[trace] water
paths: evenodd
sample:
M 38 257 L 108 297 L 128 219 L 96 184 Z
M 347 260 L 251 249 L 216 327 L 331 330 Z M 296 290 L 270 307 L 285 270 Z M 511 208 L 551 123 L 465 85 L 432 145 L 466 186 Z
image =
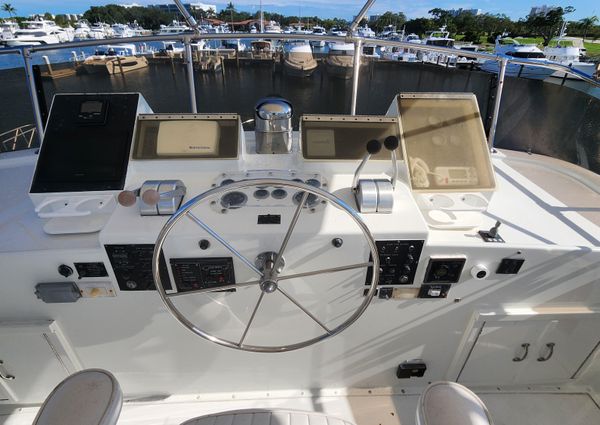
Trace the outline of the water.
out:
M 495 146 L 549 155 L 585 166 L 600 173 L 600 100 L 579 90 L 535 80 L 508 78 L 505 85 Z M 234 62 L 227 62 L 223 73 L 195 73 L 197 106 L 200 113 L 237 113 L 245 120 L 253 118 L 254 107 L 258 99 L 274 93 L 290 100 L 294 106 L 294 125 L 297 130 L 298 118 L 304 113 L 323 114 L 348 114 L 350 110 L 352 81 L 330 78 L 322 65 L 310 78 L 301 79 L 287 76 L 269 66 L 236 66 Z M 385 114 L 396 94 L 403 92 L 470 92 L 476 95 L 485 125 L 489 125 L 495 90 L 495 76 L 484 72 L 443 68 L 429 64 L 375 62 L 361 67 L 357 109 L 357 114 Z M 43 81 L 44 99 L 49 106 L 55 93 L 106 92 L 141 92 L 156 113 L 190 112 L 190 105 L 185 65 L 152 64 L 146 68 L 119 75 L 77 75 L 60 79 Z M 0 105 L 0 132 L 34 121 L 22 69 L 4 69 L 0 74 L 3 101 Z

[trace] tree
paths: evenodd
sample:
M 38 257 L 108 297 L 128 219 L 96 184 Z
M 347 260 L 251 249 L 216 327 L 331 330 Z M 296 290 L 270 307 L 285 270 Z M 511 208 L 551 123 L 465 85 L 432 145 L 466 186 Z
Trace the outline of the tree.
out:
M 395 26 L 398 29 L 404 25 L 406 21 L 406 16 L 402 12 L 396 13 L 391 12 L 387 11 L 378 18 L 372 25 L 373 29 L 377 32 L 382 32 L 386 26 L 391 25 Z
M 590 17 L 584 18 L 579 21 L 583 30 L 583 39 L 585 40 L 587 34 L 590 28 L 592 28 L 598 21 L 598 17 L 596 16 L 592 16 Z
M 2 11 L 7 12 L 8 14 L 11 19 L 14 13 L 16 16 L 16 9 L 9 3 L 4 3 L 2 6 Z
M 533 35 L 542 36 L 544 46 L 548 45 L 550 41 L 559 31 L 563 21 L 564 15 L 572 12 L 576 9 L 570 6 L 563 8 L 559 7 L 555 8 L 544 14 L 529 15 L 525 23 Z

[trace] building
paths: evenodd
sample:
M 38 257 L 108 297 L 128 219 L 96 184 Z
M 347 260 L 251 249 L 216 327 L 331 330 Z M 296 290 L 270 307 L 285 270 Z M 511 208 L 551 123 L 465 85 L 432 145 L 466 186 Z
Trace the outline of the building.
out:
M 209 12 L 217 13 L 217 6 L 215 5 L 200 3 L 183 3 L 183 5 L 190 13 L 194 11 L 204 10 L 205 12 Z M 157 8 L 164 12 L 171 13 L 178 13 L 179 11 L 175 3 L 169 3 L 165 4 L 160 4 L 150 5 L 147 7 Z
M 132 3 L 128 4 L 120 4 L 119 6 L 126 8 L 140 7 L 144 7 L 142 5 L 135 3 Z
M 371 15 L 368 17 L 368 21 L 369 23 L 373 23 L 375 22 L 383 16 L 380 14 L 374 14 L 376 15 Z
M 544 16 L 549 13 L 549 12 L 558 8 L 557 6 L 551 6 L 544 5 L 540 6 L 536 6 L 532 7 L 529 16 L 536 16 L 540 15 Z
M 481 9 L 464 9 L 460 8 L 458 9 L 452 9 L 448 10 L 451 16 L 457 17 L 457 16 L 465 14 L 468 14 L 476 16 L 480 15 L 483 13 Z

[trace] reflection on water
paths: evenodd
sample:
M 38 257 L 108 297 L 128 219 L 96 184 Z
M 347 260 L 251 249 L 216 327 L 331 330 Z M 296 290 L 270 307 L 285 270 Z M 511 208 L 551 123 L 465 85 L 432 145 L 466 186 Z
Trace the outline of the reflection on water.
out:
M 578 163 L 600 173 L 600 132 L 597 118 L 600 114 L 600 100 L 589 96 L 583 91 L 535 80 L 508 77 L 504 90 L 496 146 L 544 154 Z M 239 113 L 243 120 L 252 118 L 256 101 L 262 97 L 272 94 L 280 95 L 290 100 L 294 106 L 294 125 L 297 129 L 298 118 L 304 113 L 347 114 L 350 110 L 352 81 L 330 78 L 322 65 L 311 77 L 303 79 L 287 76 L 269 66 L 236 66 L 235 62 L 227 62 L 223 73 L 195 73 L 197 105 L 200 113 L 219 112 Z M 476 96 L 487 127 L 495 89 L 495 76 L 487 73 L 457 69 L 446 69 L 428 64 L 374 62 L 361 67 L 357 114 L 385 114 L 395 95 L 402 92 L 473 92 Z M 84 74 L 43 82 L 45 100 L 49 106 L 54 93 L 77 92 L 141 92 L 155 112 L 189 112 L 190 108 L 185 67 L 180 64 L 152 64 L 148 67 L 121 75 L 90 75 Z M 0 107 L 0 132 L 25 124 L 33 122 L 22 69 L 0 70 L 3 97 L 7 100 Z

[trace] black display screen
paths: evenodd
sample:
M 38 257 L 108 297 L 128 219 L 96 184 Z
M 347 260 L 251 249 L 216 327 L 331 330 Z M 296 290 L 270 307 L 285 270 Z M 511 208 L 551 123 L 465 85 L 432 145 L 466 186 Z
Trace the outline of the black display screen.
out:
M 81 104 L 80 111 L 81 113 L 88 114 L 94 113 L 94 114 L 98 113 L 98 114 L 102 112 L 102 109 L 104 104 L 103 102 L 95 101 L 83 101 Z
M 31 189 L 32 193 L 122 190 L 124 185 L 130 149 L 137 111 L 139 94 L 99 94 L 87 95 L 61 94 L 55 96 L 53 102 L 38 160 Z

